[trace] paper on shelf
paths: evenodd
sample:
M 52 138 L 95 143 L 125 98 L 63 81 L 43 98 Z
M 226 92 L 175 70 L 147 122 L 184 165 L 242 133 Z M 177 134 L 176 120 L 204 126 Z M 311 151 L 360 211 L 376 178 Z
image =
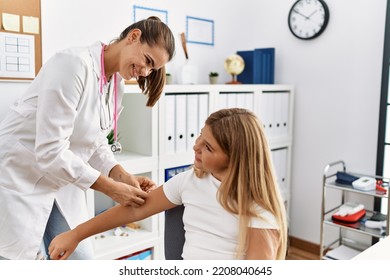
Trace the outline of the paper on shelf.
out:
M 364 205 L 362 204 L 353 203 L 349 202 L 347 202 L 342 205 L 341 205 L 336 213 L 333 214 L 335 215 L 344 216 L 348 215 L 352 215 L 364 209 Z
M 334 249 L 333 249 L 327 253 L 325 257 L 329 258 L 327 259 L 343 260 L 347 260 L 351 259 L 356 256 L 361 252 L 357 250 L 350 247 L 344 246 L 346 245 L 342 245 L 338 247 Z

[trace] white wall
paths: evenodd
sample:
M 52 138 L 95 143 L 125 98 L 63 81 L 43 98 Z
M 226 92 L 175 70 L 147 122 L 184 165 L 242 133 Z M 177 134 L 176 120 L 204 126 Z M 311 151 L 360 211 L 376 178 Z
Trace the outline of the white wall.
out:
M 342 1 L 327 0 L 330 11 L 330 20 L 327 29 L 319 38 L 309 42 L 300 41 L 291 36 L 282 25 L 268 24 L 275 27 L 274 33 L 266 36 L 270 41 L 274 39 L 280 54 L 278 63 L 277 82 L 281 83 L 294 84 L 296 88 L 292 178 L 292 210 L 290 235 L 319 244 L 321 189 L 323 169 L 329 162 L 341 159 L 346 161 L 347 167 L 358 172 L 375 174 L 382 62 L 384 37 L 386 1 L 371 1 L 369 6 L 367 1 L 346 0 Z M 285 14 L 275 21 L 281 22 L 286 18 Z
M 167 70 L 173 74 L 174 82 L 178 81 L 177 74 L 185 61 L 184 53 L 180 40 L 180 33 L 186 31 L 186 15 L 215 20 L 215 47 L 195 44 L 188 44 L 189 59 L 198 66 L 199 83 L 208 83 L 208 72 L 217 70 L 227 82 L 230 78 L 223 68 L 223 62 L 228 55 L 236 52 L 236 42 L 235 37 L 240 30 L 238 26 L 245 23 L 240 22 L 245 14 L 249 14 L 248 18 L 253 18 L 253 12 L 244 6 L 240 7 L 239 17 L 230 15 L 238 9 L 225 8 L 230 2 L 233 6 L 236 1 L 229 0 L 225 1 L 221 0 L 211 1 L 204 0 L 194 1 L 167 0 L 163 1 L 153 0 L 115 0 L 109 5 L 104 0 L 86 0 L 82 1 L 74 0 L 42 0 L 42 20 L 43 60 L 45 61 L 57 51 L 75 45 L 87 45 L 99 40 L 106 42 L 118 37 L 124 28 L 133 23 L 133 5 L 148 7 L 168 11 L 168 23 L 176 38 L 176 54 L 174 58 L 167 66 Z M 257 1 L 249 0 L 249 7 Z M 220 12 L 221 5 L 224 5 L 224 13 Z M 238 22 L 231 20 L 238 17 Z
M 196 62 L 201 73 L 199 82 L 206 83 L 208 71 L 219 71 L 222 83 L 231 79 L 224 71 L 223 64 L 225 57 L 239 50 L 267 47 L 276 47 L 276 63 L 275 82 L 281 84 L 292 84 L 296 86 L 292 178 L 292 198 L 290 228 L 290 235 L 318 244 L 320 237 L 320 216 L 322 175 L 325 164 L 342 158 L 352 170 L 364 173 L 375 173 L 380 90 L 385 18 L 386 0 L 369 1 L 363 0 L 326 0 L 330 10 L 330 19 L 327 29 L 319 38 L 309 41 L 297 40 L 290 32 L 287 25 L 287 14 L 295 0 L 245 0 L 241 1 L 225 0 L 208 1 L 204 0 L 148 0 L 140 1 L 116 0 L 108 2 L 103 0 L 42 0 L 42 30 L 43 60 L 45 61 L 58 50 L 75 45 L 87 45 L 97 40 L 108 42 L 119 35 L 126 26 L 132 23 L 132 4 L 168 10 L 169 16 L 168 22 L 177 38 L 176 58 L 166 66 L 175 75 L 184 61 L 184 54 L 179 41 L 179 33 L 185 31 L 185 19 L 186 15 L 215 20 L 215 46 L 188 45 L 191 61 Z M 0 119 L 4 117 L 7 106 L 19 96 L 27 83 L 0 82 L 0 92 L 2 99 L 0 106 Z

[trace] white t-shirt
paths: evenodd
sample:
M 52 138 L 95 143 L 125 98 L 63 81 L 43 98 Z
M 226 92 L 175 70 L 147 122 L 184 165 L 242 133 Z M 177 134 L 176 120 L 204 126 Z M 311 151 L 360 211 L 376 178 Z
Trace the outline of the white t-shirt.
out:
M 183 204 L 185 207 L 183 218 L 185 233 L 185 242 L 182 256 L 184 260 L 209 259 L 216 260 L 231 259 L 235 259 L 235 254 L 238 241 L 239 221 L 238 216 L 230 213 L 221 206 L 217 199 L 217 191 L 221 182 L 211 175 L 208 174 L 201 178 L 197 177 L 192 169 L 173 177 L 163 185 L 163 189 L 166 196 L 171 202 L 177 205 Z M 279 229 L 275 217 L 269 212 L 263 209 L 259 205 L 258 212 L 262 218 L 252 218 L 249 225 L 254 228 Z

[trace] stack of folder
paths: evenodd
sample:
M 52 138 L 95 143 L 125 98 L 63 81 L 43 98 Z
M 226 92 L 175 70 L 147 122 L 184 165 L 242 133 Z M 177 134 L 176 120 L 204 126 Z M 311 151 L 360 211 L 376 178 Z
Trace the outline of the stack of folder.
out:
M 218 97 L 218 107 L 222 109 L 223 108 L 244 108 L 248 110 L 253 111 L 254 109 L 254 92 L 220 92 L 219 96 Z
M 166 136 L 165 143 L 165 154 L 185 153 L 192 150 L 195 141 L 199 134 L 200 130 L 204 125 L 204 123 L 209 114 L 208 109 L 208 100 L 209 96 L 205 93 L 199 93 L 183 94 L 179 93 L 175 94 L 165 93 L 165 132 Z
M 236 77 L 238 81 L 244 84 L 274 84 L 275 58 L 275 48 L 257 48 L 257 49 L 245 51 L 237 51 L 237 54 L 241 56 L 244 60 L 245 64 L 245 68 L 241 74 Z
M 289 115 L 290 114 L 289 110 L 290 94 L 287 92 L 274 92 L 268 91 L 261 94 L 260 102 L 260 106 L 257 108 L 256 113 L 260 118 L 260 119 L 263 124 L 265 132 L 268 138 L 275 138 L 288 137 L 289 133 L 290 126 Z

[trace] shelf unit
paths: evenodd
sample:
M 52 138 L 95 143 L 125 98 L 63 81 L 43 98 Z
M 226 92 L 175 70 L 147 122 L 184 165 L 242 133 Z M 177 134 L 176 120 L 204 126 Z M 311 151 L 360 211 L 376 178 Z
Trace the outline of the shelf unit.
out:
M 119 140 L 124 151 L 115 156 L 126 170 L 136 175 L 144 175 L 150 177 L 159 185 L 163 184 L 165 180 L 165 170 L 192 164 L 194 154 L 192 148 L 198 134 L 209 114 L 222 108 L 235 107 L 241 107 L 249 109 L 255 113 L 263 123 L 270 146 L 276 171 L 284 200 L 288 209 L 289 205 L 292 138 L 294 87 L 289 85 L 222 85 L 166 85 L 162 96 L 157 104 L 152 108 L 146 107 L 146 97 L 141 94 L 137 85 L 126 85 L 122 104 L 124 108 L 120 116 L 118 123 Z M 112 232 L 106 233 L 106 238 L 94 238 L 95 254 L 95 259 L 116 259 L 146 249 L 152 249 L 152 259 L 164 259 L 163 247 L 164 233 L 164 212 L 140 222 L 142 230 L 125 236 L 113 236 Z M 114 205 L 113 201 L 90 189 L 87 193 L 87 201 L 89 212 L 91 217 L 103 210 Z M 167 142 L 169 137 L 178 141 L 174 146 Z M 172 132 L 172 125 L 179 128 Z M 179 143 L 184 136 L 185 142 Z M 195 126 L 189 124 L 196 122 Z M 188 130 L 190 126 L 194 131 Z
M 337 175 L 337 171 L 346 172 L 346 165 L 344 161 L 340 160 L 331 163 L 326 166 L 324 170 L 323 179 L 322 197 L 321 218 L 320 256 L 321 259 L 329 259 L 326 254 L 326 253 L 341 247 L 343 250 L 348 249 L 359 251 L 366 249 L 369 245 L 361 243 L 357 240 L 349 238 L 346 233 L 351 232 L 359 235 L 373 237 L 380 239 L 389 235 L 389 220 L 390 216 L 388 212 L 390 208 L 387 207 L 386 220 L 387 224 L 385 229 L 376 229 L 365 227 L 364 224 L 359 221 L 355 223 L 342 223 L 333 221 L 332 216 L 346 201 L 346 196 L 349 194 L 357 194 L 358 199 L 362 199 L 364 197 L 373 197 L 387 200 L 388 206 L 390 206 L 389 193 L 389 188 L 387 188 L 387 192 L 384 194 L 375 190 L 373 191 L 361 191 L 353 188 L 352 185 L 344 185 L 336 182 Z M 341 203 L 334 206 L 330 207 L 327 198 L 327 190 L 336 190 L 339 194 Z M 338 229 L 338 237 L 330 242 L 325 243 L 326 226 L 334 227 Z M 347 173 L 357 177 L 361 177 L 365 176 L 388 182 L 390 179 L 379 176 L 375 176 L 349 172 Z M 366 214 L 362 219 L 369 219 L 375 212 L 366 208 L 365 206 Z

